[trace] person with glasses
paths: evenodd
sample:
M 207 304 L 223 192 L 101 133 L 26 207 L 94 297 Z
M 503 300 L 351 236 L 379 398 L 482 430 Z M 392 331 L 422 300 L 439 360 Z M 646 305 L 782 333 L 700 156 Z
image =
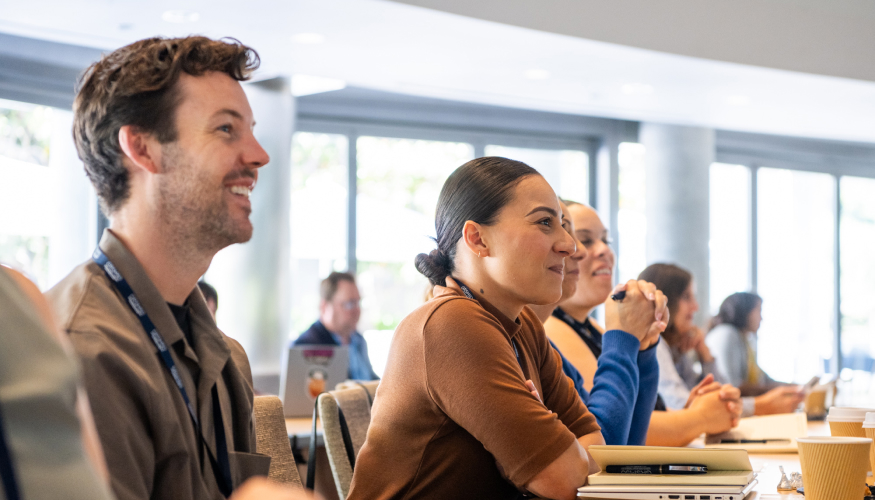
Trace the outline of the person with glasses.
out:
M 353 274 L 344 272 L 333 272 L 321 283 L 320 294 L 319 318 L 293 342 L 295 346 L 306 345 L 344 345 L 349 347 L 349 378 L 355 380 L 376 380 L 380 377 L 374 372 L 369 358 L 367 344 L 364 338 L 356 329 L 361 315 L 360 296 Z

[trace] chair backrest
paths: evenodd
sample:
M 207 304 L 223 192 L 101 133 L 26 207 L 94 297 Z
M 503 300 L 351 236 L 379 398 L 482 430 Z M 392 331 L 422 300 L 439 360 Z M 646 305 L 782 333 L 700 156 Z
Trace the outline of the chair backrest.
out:
M 380 380 L 368 381 L 347 380 L 337 384 L 334 390 L 339 390 L 360 387 L 364 388 L 370 396 L 371 400 L 371 406 L 380 382 Z
M 322 423 L 325 446 L 340 499 L 345 499 L 348 495 L 353 473 L 355 459 L 365 441 L 370 421 L 370 410 L 372 398 L 367 388 L 356 385 L 350 388 L 332 391 L 320 395 L 318 400 L 319 416 Z
M 254 401 L 254 411 L 256 438 L 256 452 L 271 456 L 271 460 L 268 477 L 277 482 L 300 488 L 303 487 L 291 449 L 281 401 L 277 396 L 255 396 Z

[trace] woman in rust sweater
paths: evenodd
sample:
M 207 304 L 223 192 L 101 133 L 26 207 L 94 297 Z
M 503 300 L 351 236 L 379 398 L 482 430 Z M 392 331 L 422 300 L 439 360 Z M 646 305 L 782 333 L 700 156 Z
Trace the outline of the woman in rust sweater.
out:
M 559 201 L 548 183 L 530 166 L 506 158 L 488 157 L 465 163 L 448 178 L 439 197 L 436 218 L 437 250 L 416 257 L 417 269 L 435 285 L 434 298 L 407 316 L 395 332 L 385 373 L 375 399 L 367 439 L 357 459 L 349 499 L 461 498 L 512 499 L 527 491 L 546 498 L 573 499 L 595 465 L 589 460 L 586 447 L 604 442 L 598 426 L 563 373 L 558 354 L 547 341 L 540 321 L 527 305 L 557 302 L 561 293 L 565 258 L 576 250 L 573 238 L 563 229 Z M 653 318 L 664 313 L 665 300 L 651 284 L 633 282 L 626 284 L 627 298 L 610 309 L 611 321 L 627 331 L 665 328 Z

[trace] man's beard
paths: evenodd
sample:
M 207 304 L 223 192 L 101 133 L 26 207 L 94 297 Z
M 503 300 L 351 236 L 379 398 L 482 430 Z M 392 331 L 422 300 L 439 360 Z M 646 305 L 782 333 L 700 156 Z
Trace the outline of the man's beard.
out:
M 233 220 L 225 195 L 224 180 L 221 186 L 212 186 L 209 173 L 190 158 L 175 144 L 167 144 L 162 147 L 162 159 L 163 175 L 159 187 L 160 200 L 157 209 L 161 221 L 168 229 L 167 236 L 176 247 L 184 251 L 194 251 L 199 253 L 210 252 L 214 253 L 232 244 L 246 242 L 252 237 L 252 227 L 248 220 L 244 223 Z

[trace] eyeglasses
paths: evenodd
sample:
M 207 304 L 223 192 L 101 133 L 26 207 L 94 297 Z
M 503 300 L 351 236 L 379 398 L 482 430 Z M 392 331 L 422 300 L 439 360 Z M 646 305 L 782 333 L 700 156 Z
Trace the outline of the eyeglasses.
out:
M 345 301 L 340 303 L 340 307 L 345 310 L 349 311 L 360 307 L 361 300 L 360 299 L 358 300 L 351 300 Z

